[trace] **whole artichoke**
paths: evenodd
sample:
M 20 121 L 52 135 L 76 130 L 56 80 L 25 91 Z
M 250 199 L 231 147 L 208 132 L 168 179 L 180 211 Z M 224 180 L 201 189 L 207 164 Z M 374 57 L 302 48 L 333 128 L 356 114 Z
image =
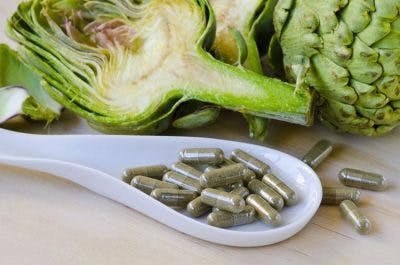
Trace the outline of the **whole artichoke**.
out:
M 283 65 L 287 78 L 292 82 L 296 82 L 298 90 L 310 86 L 314 88 L 320 96 L 319 105 L 317 109 L 319 119 L 325 124 L 337 130 L 371 136 L 380 135 L 388 132 L 400 124 L 400 0 L 279 0 L 274 12 L 275 42 L 273 41 L 269 51 L 276 51 L 276 43 L 280 44 L 283 57 Z

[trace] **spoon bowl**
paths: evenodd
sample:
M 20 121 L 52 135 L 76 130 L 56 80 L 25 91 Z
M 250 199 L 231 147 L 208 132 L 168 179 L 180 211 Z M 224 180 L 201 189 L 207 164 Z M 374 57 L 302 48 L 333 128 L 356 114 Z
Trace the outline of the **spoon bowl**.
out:
M 225 245 L 245 247 L 260 246 L 276 243 L 291 237 L 302 229 L 311 219 L 320 205 L 322 194 L 322 188 L 319 179 L 313 170 L 298 159 L 282 152 L 262 146 L 216 139 L 187 137 L 143 136 L 71 135 L 54 136 L 48 135 L 32 135 L 0 130 L 1 143 L 0 158 L 0 164 L 10 165 L 45 172 L 69 180 L 97 193 L 127 206 L 179 231 L 204 240 Z M 176 211 L 166 206 L 147 195 L 125 183 L 120 179 L 124 168 L 156 164 L 164 164 L 168 166 L 177 161 L 180 150 L 188 147 L 217 147 L 222 149 L 227 156 L 233 150 L 239 148 L 250 153 L 271 166 L 272 172 L 287 183 L 298 194 L 299 202 L 295 205 L 284 208 L 281 212 L 283 224 L 277 227 L 269 226 L 259 221 L 251 224 L 225 229 L 210 226 L 205 223 L 205 217 L 199 218 L 191 218 L 183 211 Z

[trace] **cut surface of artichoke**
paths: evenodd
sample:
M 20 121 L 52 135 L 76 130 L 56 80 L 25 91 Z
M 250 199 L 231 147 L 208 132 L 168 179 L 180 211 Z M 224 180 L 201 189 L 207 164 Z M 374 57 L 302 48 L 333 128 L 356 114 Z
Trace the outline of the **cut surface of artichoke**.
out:
M 25 61 L 36 68 L 46 82 L 44 86 L 49 94 L 60 103 L 87 119 L 92 126 L 99 130 L 115 133 L 159 133 L 169 125 L 171 115 L 180 103 L 190 100 L 197 100 L 220 105 L 225 108 L 266 117 L 270 117 L 301 124 L 310 124 L 312 120 L 312 95 L 305 91 L 299 94 L 294 94 L 294 87 L 276 79 L 269 79 L 249 71 L 224 64 L 214 59 L 203 48 L 208 47 L 213 40 L 215 27 L 214 17 L 207 1 L 183 0 L 157 0 L 138 2 L 123 0 L 92 1 L 84 0 L 63 1 L 59 0 L 33 0 L 21 4 L 9 22 L 8 33 L 24 47 L 23 52 Z
M 251 35 L 252 26 L 257 17 L 257 10 L 263 7 L 265 0 L 211 0 L 210 2 L 215 13 L 217 24 L 216 38 L 214 43 L 212 49 L 218 58 L 226 63 L 233 64 L 237 63 L 238 59 L 238 49 L 235 41 L 230 31 L 232 29 L 238 30 L 244 37 L 248 46 L 254 44 L 249 42 L 255 42 Z M 254 51 L 254 47 L 252 46 L 248 49 L 250 53 L 247 59 L 250 60 L 248 68 L 256 72 L 262 73 L 261 64 L 257 50 Z M 252 62 L 254 54 L 255 54 L 257 62 Z
M 230 64 L 243 66 L 248 69 L 261 74 L 263 73 L 262 64 L 256 41 L 257 28 L 261 23 L 264 28 L 273 28 L 272 23 L 272 10 L 271 6 L 275 6 L 276 0 L 211 0 L 210 2 L 215 13 L 217 25 L 217 34 L 211 50 L 218 59 Z M 268 120 L 253 115 L 243 114 L 249 126 L 249 132 L 251 137 L 261 141 L 266 138 L 268 127 Z M 240 45 L 232 32 L 235 31 L 242 35 L 244 43 L 246 47 L 246 57 L 241 63 L 240 52 Z
M 274 20 L 276 35 L 283 51 L 283 63 L 288 79 L 300 86 L 312 86 L 321 97 L 321 106 L 317 107 L 320 120 L 328 126 L 341 131 L 372 136 L 387 133 L 400 124 L 400 109 L 396 103 L 400 98 L 400 0 L 331 0 L 327 1 L 317 0 L 304 1 L 300 0 L 279 0 L 274 13 Z

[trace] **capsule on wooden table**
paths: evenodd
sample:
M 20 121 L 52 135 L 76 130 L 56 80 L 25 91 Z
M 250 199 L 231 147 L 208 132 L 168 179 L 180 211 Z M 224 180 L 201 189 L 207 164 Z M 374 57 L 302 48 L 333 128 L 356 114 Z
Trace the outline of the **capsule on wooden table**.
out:
M 156 179 L 161 180 L 163 176 L 168 170 L 168 168 L 164 165 L 150 165 L 152 166 L 148 166 L 129 168 L 124 170 L 122 178 L 124 182 L 128 183 L 129 184 L 135 176 L 144 176 Z
M 195 164 L 200 165 L 204 164 L 217 165 L 221 164 L 224 160 L 224 154 L 222 150 L 218 148 L 189 148 L 181 151 L 179 155 L 180 161 L 184 163 L 191 164 Z
M 381 191 L 387 189 L 388 183 L 385 177 L 379 174 L 374 173 L 360 170 L 356 169 L 346 168 L 339 171 L 339 178 L 342 183 L 347 186 L 363 189 L 371 190 L 376 191 Z
M 253 171 L 260 177 L 270 172 L 270 166 L 256 158 L 240 149 L 237 149 L 232 152 L 231 157 L 232 160 L 238 163 L 242 163 L 243 164 Z
M 328 205 L 339 205 L 342 201 L 346 200 L 350 200 L 357 204 L 359 202 L 361 194 L 360 190 L 356 189 L 357 188 L 339 187 L 324 187 L 323 190 L 323 195 L 321 204 Z
M 210 213 L 207 218 L 207 224 L 211 225 L 212 226 L 223 228 L 237 226 L 251 223 L 255 221 L 256 219 L 256 213 L 254 208 L 250 206 L 245 206 L 245 208 L 239 213 L 232 213 L 224 211 L 219 211 Z
M 200 171 L 186 164 L 181 162 L 178 162 L 171 165 L 172 170 L 188 177 L 195 180 L 199 181 L 202 174 Z
M 264 223 L 275 226 L 280 224 L 282 223 L 282 219 L 280 214 L 266 201 L 260 196 L 256 194 L 250 194 L 246 199 L 246 203 L 251 206 L 256 210 L 258 218 L 260 218 Z
M 349 200 L 345 200 L 340 203 L 340 209 L 342 214 L 353 226 L 360 234 L 368 234 L 371 230 L 371 223 L 368 218 L 364 215 L 354 203 L 354 202 Z
M 192 191 L 186 190 L 175 189 L 165 188 L 157 188 L 151 192 L 150 196 L 168 206 L 176 208 L 182 208 L 186 207 L 189 202 L 195 199 L 198 195 L 197 193 Z
M 243 164 L 234 164 L 229 166 L 228 166 L 203 173 L 200 179 L 200 182 L 203 187 L 220 187 L 225 186 L 242 181 L 247 169 Z
M 172 183 L 183 189 L 192 191 L 196 192 L 200 194 L 203 188 L 202 187 L 199 181 L 193 179 L 183 175 L 177 172 L 171 171 L 168 172 L 163 175 L 163 181 L 170 183 Z
M 333 148 L 333 146 L 331 142 L 327 140 L 321 140 L 315 144 L 307 153 L 302 159 L 302 161 L 310 166 L 310 167 L 315 168 L 332 152 Z
M 256 179 L 249 182 L 248 187 L 251 192 L 259 195 L 265 200 L 274 208 L 278 211 L 282 209 L 284 205 L 284 201 L 280 194 L 279 194 L 267 185 L 261 181 L 257 179 Z
M 198 197 L 193 200 L 187 205 L 187 212 L 193 217 L 199 217 L 209 212 L 210 212 L 212 207 L 206 204 L 205 204 L 201 201 L 201 197 Z
M 286 206 L 287 205 L 288 206 L 296 204 L 298 201 L 298 197 L 295 191 L 293 190 L 280 179 L 274 175 L 272 174 L 267 174 L 263 176 L 262 181 L 269 186 L 274 190 L 281 195 L 284 200 Z
M 135 176 L 132 180 L 130 184 L 134 187 L 138 189 L 147 194 L 150 194 L 154 189 L 159 188 L 178 188 L 178 186 L 174 184 L 147 177 L 143 176 Z
M 213 207 L 216 207 L 222 210 L 228 211 L 229 212 L 236 213 L 240 212 L 244 209 L 245 205 L 245 202 L 243 198 L 239 195 L 235 194 L 231 194 L 227 192 L 218 190 L 216 189 L 207 188 L 203 190 L 201 194 L 201 198 L 202 202 Z

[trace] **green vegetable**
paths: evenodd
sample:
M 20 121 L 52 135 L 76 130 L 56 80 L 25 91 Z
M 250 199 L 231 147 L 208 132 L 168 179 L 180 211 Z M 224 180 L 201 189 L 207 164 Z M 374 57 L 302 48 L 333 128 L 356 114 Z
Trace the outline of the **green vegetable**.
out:
M 217 58 L 229 64 L 242 66 L 255 72 L 262 74 L 263 72 L 259 53 L 256 41 L 258 36 L 265 36 L 268 29 L 272 29 L 272 10 L 277 1 L 273 0 L 211 0 L 210 2 L 216 15 L 217 27 L 217 31 L 216 38 L 211 50 Z M 250 136 L 259 140 L 264 140 L 268 127 L 268 120 L 253 115 L 243 114 L 249 125 L 250 132 Z
M 166 129 L 171 123 L 172 114 L 181 103 L 191 100 L 195 100 L 219 105 L 225 108 L 250 114 L 306 125 L 312 122 L 313 95 L 305 90 L 294 94 L 294 86 L 275 79 L 268 78 L 253 72 L 225 64 L 215 59 L 205 51 L 212 44 L 215 33 L 215 22 L 213 12 L 206 0 L 157 0 L 147 1 L 109 0 L 105 1 L 71 0 L 33 0 L 22 3 L 10 20 L 8 26 L 9 35 L 21 44 L 23 59 L 37 70 L 44 80 L 42 84 L 47 93 L 57 101 L 87 120 L 92 127 L 106 133 L 158 133 Z
M 193 129 L 203 127 L 212 124 L 218 120 L 221 110 L 219 106 L 200 102 L 196 101 L 189 101 L 181 104 L 177 110 L 178 115 L 174 121 L 173 120 L 172 126 L 179 129 Z M 179 115 L 186 114 L 183 116 Z
M 210 3 L 215 13 L 217 28 L 217 32 L 215 40 L 211 48 L 211 52 L 220 60 L 233 65 L 246 68 L 255 72 L 262 74 L 263 72 L 256 41 L 256 35 L 261 36 L 265 36 L 265 31 L 261 32 L 261 29 L 273 29 L 272 22 L 272 8 L 275 4 L 277 0 L 211 0 Z M 197 104 L 198 108 L 193 110 L 195 115 L 189 114 L 178 118 L 173 122 L 174 127 L 183 128 L 196 128 L 211 123 L 215 122 L 219 115 L 219 108 L 211 107 L 208 105 Z M 259 140 L 264 140 L 267 133 L 268 123 L 267 119 L 247 114 L 243 114 L 249 125 L 250 136 Z M 187 103 L 182 106 L 183 109 L 194 109 Z
M 219 116 L 221 109 L 219 106 L 213 105 L 208 105 L 204 103 L 196 101 L 188 101 L 182 106 L 177 110 L 177 119 L 175 119 L 172 125 L 176 128 L 183 129 L 192 129 L 208 125 L 215 122 Z
M 371 136 L 385 134 L 400 124 L 400 0 L 310 0 L 306 1 L 294 0 L 279 0 L 274 13 L 274 20 L 276 36 L 270 49 L 270 54 L 274 57 L 271 61 L 280 69 L 276 54 L 280 53 L 277 44 L 281 45 L 283 57 L 283 67 L 289 80 L 296 83 L 297 88 L 311 86 L 320 94 L 320 105 L 317 109 L 319 119 L 328 126 L 341 131 Z
M 40 76 L 23 63 L 16 52 L 12 50 L 6 45 L 0 43 L 0 124 L 17 115 L 24 115 L 34 120 L 42 120 L 49 123 L 58 118 L 60 114 L 61 107 L 48 96 L 46 92 L 42 89 Z

